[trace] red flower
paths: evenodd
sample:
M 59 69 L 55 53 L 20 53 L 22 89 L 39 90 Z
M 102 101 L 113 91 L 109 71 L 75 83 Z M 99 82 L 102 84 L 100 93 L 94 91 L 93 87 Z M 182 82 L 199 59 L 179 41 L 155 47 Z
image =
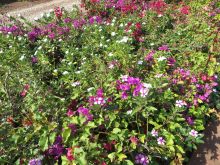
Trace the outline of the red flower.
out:
M 191 12 L 189 12 L 190 8 L 189 6 L 182 6 L 184 7 L 180 8 L 180 12 L 183 14 L 187 15 Z
M 57 18 L 60 19 L 62 16 L 62 11 L 60 7 L 56 7 L 54 10 L 54 12 Z

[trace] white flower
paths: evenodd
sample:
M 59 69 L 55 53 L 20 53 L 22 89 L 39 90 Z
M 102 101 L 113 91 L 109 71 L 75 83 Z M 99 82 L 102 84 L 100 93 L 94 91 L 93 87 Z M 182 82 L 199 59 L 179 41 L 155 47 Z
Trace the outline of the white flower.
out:
M 159 78 L 163 76 L 163 74 L 157 74 L 156 73 L 155 78 Z
M 152 88 L 152 85 L 148 83 L 143 83 L 143 86 L 146 88 Z
M 40 46 L 39 45 L 38 50 L 41 50 L 42 48 L 42 46 Z
M 119 26 L 122 27 L 124 26 L 122 22 Z
M 101 39 L 104 39 L 104 36 L 102 36 Z
M 66 75 L 70 72 L 66 71 L 65 71 L 61 74 Z
M 154 46 L 154 43 L 150 43 L 151 46 Z
M 161 61 L 163 61 L 167 59 L 165 58 L 167 57 L 161 56 L 156 60 Z
M 100 47 L 104 46 L 102 45 L 104 44 L 100 43 Z
M 53 12 L 55 10 L 51 9 L 50 8 L 49 12 Z
M 178 107 L 182 107 L 186 105 L 187 105 L 185 101 L 181 100 L 176 100 L 176 106 Z
M 25 57 L 23 54 L 22 56 L 18 59 L 22 61 Z
M 36 21 L 40 18 L 37 17 L 35 17 L 34 20 Z
M 89 92 L 95 88 L 93 87 L 91 87 L 86 90 Z
M 138 62 L 138 65 L 142 65 L 143 63 L 142 59 L 141 61 L 140 59 Z
M 128 77 L 130 76 L 127 75 L 123 75 L 121 76 L 122 82 L 128 81 Z
M 116 34 L 117 33 L 113 32 L 112 31 L 111 36 L 115 36 Z
M 103 31 L 101 30 L 103 29 L 99 29 L 99 32 Z
M 196 130 L 192 129 L 189 133 L 189 135 L 191 135 L 193 137 L 197 137 L 198 136 L 198 132 Z
M 57 69 L 54 69 L 53 72 L 56 73 L 57 73 Z
M 164 15 L 160 14 L 159 13 L 158 17 L 162 17 Z
M 80 82 L 78 81 L 74 82 L 71 84 L 73 87 L 79 86 L 77 85 L 80 85 Z
M 50 13 L 48 13 L 47 12 L 46 17 L 50 17 Z
M 18 14 L 18 17 L 21 17 L 21 14 Z
M 81 71 L 77 71 L 74 73 L 79 74 L 81 73 Z
M 108 68 L 111 69 L 115 68 L 114 67 L 114 64 L 110 64 Z
M 128 41 L 129 37 L 125 36 L 118 42 L 122 42 L 126 43 Z
M 109 57 L 113 56 L 113 53 L 111 51 L 108 55 Z
M 155 137 L 159 136 L 158 135 L 158 130 L 157 132 L 154 128 L 151 132 L 151 135 Z
M 47 42 L 48 40 L 46 37 L 43 41 L 43 42 Z
M 132 112 L 132 110 L 128 110 L 127 113 L 127 114 L 131 114 Z
M 108 42 L 111 40 L 109 39 L 107 40 L 105 41 Z
M 149 92 L 149 88 L 142 87 L 140 90 L 140 96 L 142 97 L 146 97 L 147 96 Z

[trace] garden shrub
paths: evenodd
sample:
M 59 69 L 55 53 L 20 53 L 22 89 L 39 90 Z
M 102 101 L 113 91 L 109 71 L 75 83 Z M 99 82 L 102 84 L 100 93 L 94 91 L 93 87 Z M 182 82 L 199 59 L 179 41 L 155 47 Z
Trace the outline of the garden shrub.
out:
M 220 108 L 219 99 L 218 74 L 220 70 L 219 63 L 219 36 L 220 6 L 219 2 L 207 0 L 182 2 L 176 1 L 139 1 L 121 0 L 117 1 L 87 0 L 80 6 L 85 7 L 86 13 L 76 7 L 70 12 L 58 8 L 32 23 L 21 17 L 17 19 L 5 16 L 1 21 L 0 32 L 0 69 L 1 79 L 0 83 L 1 133 L 1 156 L 0 160 L 1 164 L 98 164 L 102 165 L 111 164 L 131 165 L 136 164 L 180 164 L 188 162 L 189 155 L 203 140 L 203 131 L 207 122 L 216 112 Z

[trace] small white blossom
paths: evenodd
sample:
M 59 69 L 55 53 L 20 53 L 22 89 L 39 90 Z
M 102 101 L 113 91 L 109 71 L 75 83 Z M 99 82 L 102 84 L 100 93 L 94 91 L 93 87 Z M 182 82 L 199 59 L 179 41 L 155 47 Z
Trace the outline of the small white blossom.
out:
M 25 57 L 23 54 L 22 56 L 18 59 L 22 61 Z
M 66 71 L 65 71 L 61 74 L 66 75 L 70 72 Z
M 161 61 L 163 61 L 167 59 L 165 58 L 167 57 L 161 56 L 156 60 Z
M 80 82 L 78 81 L 74 82 L 71 84 L 74 88 L 75 87 L 80 85 Z
M 95 88 L 93 87 L 91 87 L 86 90 L 89 92 Z
M 108 55 L 109 57 L 113 56 L 113 53 L 111 51 Z
M 143 63 L 142 59 L 141 61 L 140 59 L 138 62 L 138 65 L 142 65 Z
M 128 110 L 127 113 L 128 114 L 132 114 L 132 110 Z
M 117 33 L 113 32 L 112 31 L 111 36 L 115 36 L 116 34 Z
M 189 133 L 189 135 L 191 135 L 193 137 L 197 137 L 198 136 L 198 132 L 196 130 L 192 129 Z

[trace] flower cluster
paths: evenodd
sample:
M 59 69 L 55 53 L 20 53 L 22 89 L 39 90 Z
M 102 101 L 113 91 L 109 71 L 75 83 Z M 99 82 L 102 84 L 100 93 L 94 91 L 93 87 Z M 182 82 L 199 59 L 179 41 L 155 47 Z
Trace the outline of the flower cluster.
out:
M 121 98 L 123 99 L 127 99 L 129 95 L 129 93 L 133 93 L 131 94 L 135 97 L 136 96 L 146 97 L 147 96 L 149 92 L 149 87 L 150 89 L 151 85 L 146 83 L 142 83 L 140 79 L 139 78 L 131 77 L 127 75 L 123 75 L 122 77 L 121 75 L 121 80 L 117 80 L 117 89 L 122 92 L 121 94 Z

